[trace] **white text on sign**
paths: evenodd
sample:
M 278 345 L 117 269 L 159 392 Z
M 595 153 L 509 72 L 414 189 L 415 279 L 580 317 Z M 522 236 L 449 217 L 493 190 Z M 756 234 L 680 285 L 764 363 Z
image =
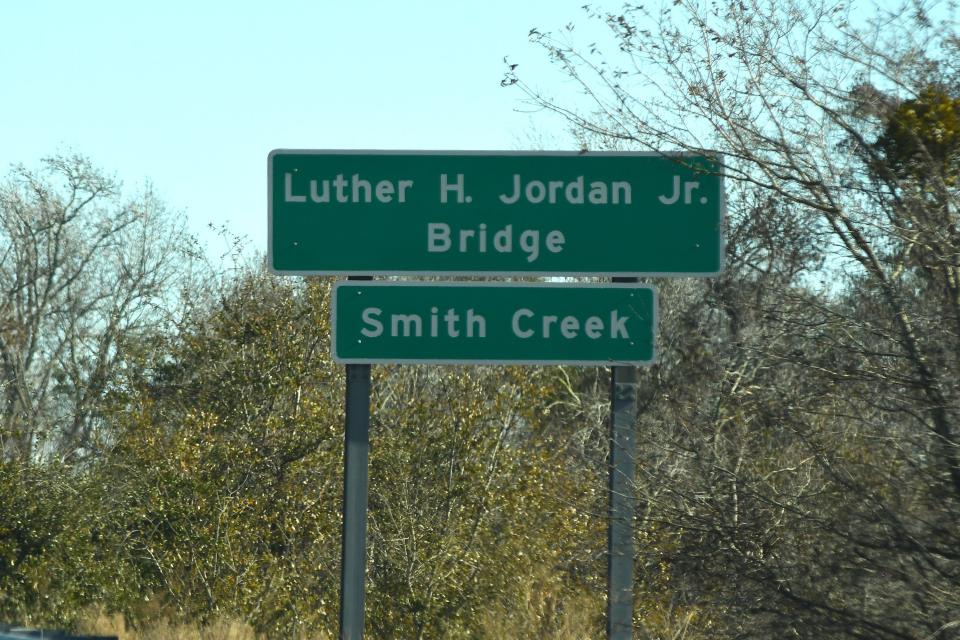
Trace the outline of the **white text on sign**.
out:
M 360 313 L 363 326 L 360 333 L 369 339 L 383 336 L 407 338 L 439 337 L 456 338 L 487 338 L 487 319 L 470 308 L 463 314 L 451 307 L 441 314 L 439 307 L 432 307 L 428 317 L 413 313 L 392 313 L 385 317 L 383 309 L 376 307 L 367 307 Z M 608 323 L 595 314 L 582 319 L 572 315 L 561 316 L 548 314 L 539 315 L 529 308 L 516 309 L 511 318 L 511 333 L 520 340 L 535 337 L 546 339 L 559 338 L 570 340 L 583 336 L 595 340 L 606 336 L 612 339 L 631 339 L 626 325 L 629 317 L 620 315 L 619 310 L 611 310 Z

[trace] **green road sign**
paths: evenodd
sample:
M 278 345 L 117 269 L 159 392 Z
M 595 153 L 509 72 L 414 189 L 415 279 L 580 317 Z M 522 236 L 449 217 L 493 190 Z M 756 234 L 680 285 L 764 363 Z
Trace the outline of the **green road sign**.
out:
M 724 194 L 718 159 L 706 156 L 632 153 L 440 152 L 341 151 L 275 150 L 268 158 L 269 266 L 275 273 L 299 275 L 568 275 L 625 276 L 645 275 L 712 276 L 721 271 Z
M 334 285 L 332 319 L 333 359 L 347 363 L 521 364 L 650 365 L 655 359 L 656 298 L 654 289 L 645 284 L 613 284 L 386 282 L 341 281 Z

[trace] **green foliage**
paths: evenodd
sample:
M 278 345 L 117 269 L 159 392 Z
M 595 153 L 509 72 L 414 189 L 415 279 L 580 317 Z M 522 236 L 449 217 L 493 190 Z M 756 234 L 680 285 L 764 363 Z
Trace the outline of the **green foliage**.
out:
M 0 613 L 5 619 L 57 626 L 77 626 L 91 610 L 118 614 L 141 630 L 164 624 L 210 625 L 225 618 L 244 622 L 268 637 L 335 632 L 338 616 L 344 371 L 329 359 L 330 280 L 284 280 L 243 265 L 233 275 L 190 288 L 169 322 L 111 334 L 94 403 L 75 408 L 89 418 L 82 445 L 97 456 L 65 455 L 68 464 L 11 458 L 0 470 Z M 376 367 L 373 404 L 367 614 L 368 629 L 379 637 L 458 638 L 533 634 L 542 637 L 594 637 L 601 624 L 603 519 L 602 490 L 588 464 L 571 459 L 547 424 L 556 417 L 553 373 L 543 368 Z
M 371 627 L 376 637 L 477 637 L 491 602 L 513 601 L 527 590 L 529 577 L 547 567 L 553 579 L 560 580 L 574 559 L 574 549 L 589 535 L 591 523 L 577 508 L 574 480 L 563 468 L 563 461 L 530 445 L 530 422 L 542 408 L 540 377 L 526 370 L 490 368 L 445 368 L 440 374 L 425 367 L 385 369 L 377 379 L 376 433 L 373 439 L 371 515 Z
M 899 177 L 911 177 L 925 183 L 935 176 L 950 186 L 957 186 L 958 174 L 957 167 L 960 162 L 960 98 L 953 95 L 946 87 L 930 86 L 923 89 L 916 98 L 905 100 L 898 104 L 889 117 L 885 128 L 875 144 L 882 152 L 885 160 Z
M 211 314 L 199 318 L 148 364 L 125 399 L 128 411 L 121 423 L 111 455 L 97 470 L 115 489 L 106 506 L 114 530 L 125 532 L 123 559 L 140 578 L 139 591 L 145 597 L 161 597 L 184 617 L 201 620 L 220 612 L 247 616 L 259 629 L 280 632 L 310 623 L 332 628 L 335 618 L 338 544 L 340 398 L 342 373 L 327 360 L 327 284 L 318 282 L 299 288 L 274 278 L 252 274 L 235 282 Z
M 86 500 L 99 545 L 114 554 L 95 563 L 114 577 L 97 583 L 103 593 L 89 597 L 141 625 L 158 616 L 202 622 L 224 616 L 243 619 L 270 636 L 312 629 L 335 631 L 338 611 L 344 377 L 342 368 L 329 361 L 329 280 L 313 280 L 300 284 L 249 271 L 228 285 L 209 309 L 189 319 L 176 335 L 143 343 L 124 383 L 114 392 L 108 454 L 87 470 L 93 491 Z M 540 369 L 379 367 L 375 369 L 371 465 L 367 622 L 373 634 L 383 637 L 477 637 L 489 622 L 488 610 L 530 593 L 530 575 L 540 574 L 554 604 L 538 623 L 543 630 L 568 624 L 563 602 L 598 591 L 576 571 L 582 549 L 602 541 L 601 521 L 587 515 L 595 497 L 551 447 L 538 444 L 537 430 L 549 398 Z

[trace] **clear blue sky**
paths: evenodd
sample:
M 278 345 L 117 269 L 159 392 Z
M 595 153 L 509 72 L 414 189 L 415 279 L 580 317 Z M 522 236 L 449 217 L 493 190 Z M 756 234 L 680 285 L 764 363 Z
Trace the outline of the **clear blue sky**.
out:
M 504 56 L 521 65 L 525 80 L 539 80 L 556 92 L 574 91 L 527 38 L 531 26 L 554 31 L 571 20 L 586 27 L 581 0 L 387 1 L 364 0 L 265 2 L 212 2 L 169 0 L 163 2 L 26 0 L 2 3 L 0 57 L 4 87 L 0 110 L 0 173 L 5 175 L 13 162 L 37 167 L 41 158 L 59 151 L 81 153 L 122 180 L 131 193 L 149 179 L 170 207 L 186 212 L 191 230 L 200 235 L 208 224 L 228 225 L 261 252 L 266 250 L 266 157 L 272 148 L 517 149 L 531 146 L 530 136 L 544 136 L 548 148 L 570 148 L 572 142 L 556 116 L 521 114 L 521 92 L 500 88 Z

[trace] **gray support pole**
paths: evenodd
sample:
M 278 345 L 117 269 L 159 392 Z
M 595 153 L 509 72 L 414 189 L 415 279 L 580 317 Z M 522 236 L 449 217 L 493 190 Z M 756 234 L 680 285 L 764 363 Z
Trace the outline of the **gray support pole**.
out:
M 369 420 L 370 416 L 371 370 L 370 364 L 347 364 L 346 369 L 346 388 L 343 511 L 340 611 L 340 640 L 359 640 L 363 637 L 364 621 L 366 532 L 368 495 Z
M 612 640 L 632 640 L 634 602 L 633 593 L 633 526 L 635 507 L 635 472 L 638 372 L 635 366 L 613 366 L 611 370 L 611 387 L 610 391 L 611 409 L 609 440 L 609 475 L 608 570 L 607 639 Z M 615 282 L 619 281 L 636 282 L 634 278 L 614 278 Z

